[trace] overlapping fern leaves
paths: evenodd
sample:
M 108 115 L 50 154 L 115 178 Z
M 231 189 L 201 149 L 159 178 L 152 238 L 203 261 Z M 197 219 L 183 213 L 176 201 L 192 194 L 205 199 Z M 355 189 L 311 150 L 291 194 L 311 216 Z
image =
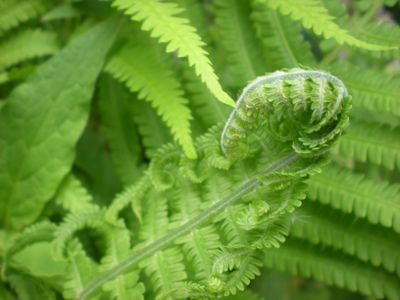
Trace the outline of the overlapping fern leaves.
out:
M 328 0 L 283 1 L 257 0 L 248 1 L 124 0 L 82 2 L 34 0 L 3 0 L 0 4 L 0 99 L 2 125 L 0 159 L 3 164 L 0 186 L 6 182 L 4 172 L 8 169 L 17 189 L 3 189 L 0 193 L 0 207 L 6 207 L 0 230 L 0 294 L 11 299 L 140 299 L 203 299 L 221 297 L 229 299 L 259 299 L 247 286 L 265 266 L 314 279 L 377 298 L 400 299 L 400 258 L 398 253 L 400 225 L 399 172 L 400 165 L 399 72 L 395 60 L 399 58 L 399 27 L 379 19 L 383 7 L 380 2 L 366 1 L 352 5 Z M 96 52 L 88 42 L 81 50 L 58 49 L 68 39 L 74 39 L 94 23 L 117 14 L 119 20 L 110 30 L 122 29 L 107 58 L 98 56 L 96 68 L 104 71 L 94 88 L 95 75 L 91 77 L 91 85 L 82 80 L 94 64 L 73 72 L 71 65 L 54 69 L 52 63 L 36 85 L 29 82 L 17 87 L 24 80 L 52 56 L 60 57 L 66 50 L 72 65 L 74 56 L 92 58 Z M 333 163 L 317 175 L 315 170 L 326 161 L 319 156 L 345 126 L 349 106 L 337 106 L 343 87 L 324 73 L 311 70 L 324 69 L 341 79 L 353 97 L 351 124 L 332 151 Z M 288 72 L 294 74 L 318 74 L 267 82 L 264 90 L 255 89 L 264 80 L 260 77 L 247 89 L 225 131 L 219 123 L 225 121 L 233 103 L 230 95 L 237 95 L 248 82 L 268 71 L 286 70 L 273 76 L 287 76 L 287 68 L 300 68 Z M 36 138 L 24 136 L 47 113 L 49 131 L 38 131 L 38 146 L 25 148 Z M 70 138 L 74 124 L 80 124 L 90 116 L 90 127 L 81 138 L 76 159 L 72 162 L 78 135 Z M 59 167 L 42 167 L 44 161 L 61 161 L 58 154 L 69 148 L 69 162 Z M 45 109 L 48 94 L 56 94 L 65 107 Z M 77 99 L 75 92 L 84 90 L 86 105 L 67 106 Z M 39 159 L 30 161 L 19 171 L 17 167 L 25 154 Z M 288 153 L 294 148 L 300 154 L 302 164 L 297 164 Z M 295 115 L 310 100 L 310 114 Z M 20 105 L 7 95 L 15 88 Z M 75 109 L 81 112 L 80 117 L 68 117 Z M 68 79 L 55 83 L 67 71 Z M 53 135 L 56 124 L 61 124 L 59 133 Z M 89 106 L 89 93 L 94 100 Z

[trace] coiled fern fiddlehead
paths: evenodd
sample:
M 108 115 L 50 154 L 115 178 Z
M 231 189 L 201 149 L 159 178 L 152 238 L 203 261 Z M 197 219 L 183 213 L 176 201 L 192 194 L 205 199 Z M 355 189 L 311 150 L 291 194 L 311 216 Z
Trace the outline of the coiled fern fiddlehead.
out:
M 116 199 L 105 214 L 108 221 L 116 226 L 123 226 L 117 214 L 127 205 L 132 203 L 138 219 L 142 220 L 139 236 L 140 242 L 133 250 L 133 255 L 119 265 L 105 273 L 82 292 L 79 299 L 84 299 L 105 283 L 141 263 L 146 271 L 146 262 L 168 246 L 177 248 L 180 264 L 185 259 L 186 269 L 194 270 L 197 276 L 185 275 L 181 277 L 191 282 L 166 289 L 158 283 L 158 292 L 165 295 L 200 297 L 226 295 L 241 289 L 257 274 L 260 263 L 257 259 L 256 250 L 268 247 L 277 247 L 284 241 L 291 212 L 301 204 L 305 190 L 304 180 L 319 169 L 327 160 L 327 151 L 343 132 L 348 123 L 351 101 L 346 88 L 338 78 L 324 72 L 299 69 L 294 69 L 287 71 L 278 71 L 256 79 L 245 88 L 227 122 L 224 127 L 216 126 L 195 142 L 199 155 L 197 160 L 187 160 L 176 145 L 168 145 L 159 150 L 141 181 Z M 147 272 L 154 275 L 154 267 Z

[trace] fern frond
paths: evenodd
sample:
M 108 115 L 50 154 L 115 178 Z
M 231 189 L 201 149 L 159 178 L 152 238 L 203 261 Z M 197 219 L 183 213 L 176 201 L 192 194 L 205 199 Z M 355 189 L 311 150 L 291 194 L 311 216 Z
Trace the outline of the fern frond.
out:
M 71 174 L 69 174 L 64 178 L 59 187 L 56 196 L 56 202 L 69 212 L 76 213 L 88 209 L 94 205 L 92 202 L 92 197 L 77 178 Z
M 399 300 L 400 291 L 399 278 L 383 270 L 366 264 L 325 247 L 316 247 L 304 242 L 294 239 L 290 239 L 278 249 L 272 249 L 265 250 L 264 264 L 268 267 L 287 272 L 291 274 L 314 278 L 325 283 L 358 292 L 378 298 L 386 298 L 395 300 Z
M 92 259 L 88 257 L 84 250 L 82 249 L 82 245 L 76 240 L 72 240 L 67 249 L 67 257 L 68 265 L 66 273 L 65 280 L 63 286 L 63 296 L 67 299 L 75 299 L 80 294 L 83 289 L 93 278 L 99 274 L 98 266 Z M 98 297 L 93 297 L 96 299 Z
M 21 23 L 33 19 L 41 14 L 46 10 L 48 6 L 48 2 L 45 0 L 2 0 L 0 4 L 0 35 L 6 31 L 16 27 Z
M 19 235 L 6 250 L 3 260 L 1 273 L 4 276 L 11 259 L 15 255 L 27 247 L 38 242 L 49 241 L 53 239 L 56 228 L 56 226 L 50 222 L 44 221 L 45 222 L 37 223 L 27 228 L 19 234 Z
M 346 30 L 342 28 L 336 23 L 334 21 L 335 17 L 331 16 L 326 8 L 320 0 L 304 0 L 300 2 L 293 0 L 275 0 L 271 1 L 267 0 L 257 0 L 266 4 L 273 9 L 279 10 L 284 15 L 290 15 L 291 18 L 295 20 L 300 20 L 305 28 L 313 30 L 316 35 L 323 35 L 325 39 L 333 38 L 340 44 L 346 44 L 353 46 L 375 51 L 378 50 L 390 50 L 396 48 L 390 46 L 380 45 L 361 40 L 352 35 Z
M 106 254 L 102 259 L 100 267 L 100 272 L 105 272 L 116 266 L 129 256 L 130 252 L 130 236 L 127 229 L 115 228 L 111 228 L 107 239 Z M 143 283 L 138 283 L 139 277 L 139 270 L 133 270 L 117 277 L 111 281 L 107 282 L 103 287 L 103 290 L 110 292 L 110 299 L 120 300 L 143 299 L 144 287 Z
M 56 40 L 56 34 L 50 32 L 37 29 L 35 30 L 26 30 L 13 37 L 0 45 L 0 69 L 5 69 L 9 67 L 33 58 L 47 56 L 53 54 L 59 49 Z
M 67 245 L 77 231 L 86 228 L 91 228 L 91 229 L 102 233 L 103 236 L 107 236 L 108 232 L 107 230 L 108 224 L 103 221 L 104 212 L 97 206 L 93 206 L 83 211 L 80 211 L 76 213 L 72 213 L 67 216 L 57 229 L 53 243 L 53 253 L 54 257 L 62 259 L 65 255 L 65 250 L 67 249 Z
M 11 286 L 16 293 L 19 300 L 55 300 L 57 299 L 56 295 L 53 290 L 50 289 L 48 285 L 47 285 L 42 281 L 38 279 L 28 275 L 22 274 L 11 274 L 8 279 Z
M 398 99 L 398 95 L 400 94 L 400 87 L 398 83 L 398 78 L 379 72 L 368 69 L 358 67 L 343 63 L 336 63 L 329 66 L 329 70 L 335 75 L 341 77 L 353 96 L 353 102 L 354 106 L 368 109 L 372 111 L 385 112 L 400 116 L 400 107 Z
M 265 55 L 268 66 L 269 69 L 273 70 L 285 68 L 297 67 L 301 65 L 315 65 L 316 61 L 312 54 L 310 46 L 305 40 L 302 33 L 302 26 L 297 22 L 292 21 L 289 17 L 281 15 L 274 10 L 269 9 L 263 4 L 253 1 L 253 10 L 252 17 L 255 29 L 263 44 L 265 51 Z
M 340 250 L 349 255 L 355 256 L 360 260 L 368 262 L 376 267 L 381 266 L 391 272 L 396 272 L 400 276 L 400 253 L 398 250 L 400 247 L 400 240 L 398 235 L 391 231 L 382 228 L 378 226 L 373 226 L 362 220 L 354 220 L 353 217 L 331 209 L 326 206 L 318 205 L 316 203 L 306 202 L 299 211 L 300 216 L 304 218 L 294 223 L 289 236 L 306 240 L 314 244 L 320 244 Z
M 139 143 L 139 138 L 132 117 L 132 106 L 130 102 L 131 95 L 115 82 L 112 78 L 104 77 L 100 84 L 100 102 L 99 104 L 103 127 L 111 148 L 112 160 L 123 184 L 126 185 L 132 184 L 141 174 L 140 162 L 141 156 L 141 151 Z
M 196 117 L 195 119 L 201 120 L 205 128 L 208 128 L 219 123 L 227 118 L 230 110 L 228 106 L 224 105 L 218 101 L 214 101 L 215 99 L 214 95 L 208 90 L 204 83 L 199 80 L 194 71 L 190 68 L 185 66 L 184 68 L 183 75 L 185 82 L 184 86 L 186 91 L 187 91 L 190 102 L 193 108 L 193 111 Z
M 183 256 L 178 247 L 173 247 L 162 251 L 158 251 L 152 256 L 144 260 L 143 261 L 141 266 L 145 269 L 146 274 L 153 284 L 153 289 L 156 294 L 167 294 L 177 289 L 181 288 L 183 283 L 187 276 L 183 262 Z M 162 196 L 155 193 L 148 198 L 147 212 L 143 222 L 143 225 L 139 233 L 139 237 L 145 243 L 149 243 L 163 236 L 167 233 L 169 225 L 167 213 L 167 203 L 162 197 Z M 171 299 L 173 298 L 167 297 L 165 299 Z
M 132 109 L 133 114 L 132 115 L 134 121 L 138 127 L 139 134 L 140 134 L 142 143 L 144 147 L 144 151 L 146 156 L 151 159 L 155 154 L 157 149 L 161 148 L 164 145 L 173 141 L 170 131 L 162 120 L 161 121 L 153 107 L 151 107 L 150 103 L 146 102 L 136 99 L 132 99 L 132 107 L 135 109 Z
M 247 285 L 249 285 L 250 281 L 260 274 L 261 261 L 257 258 L 255 253 L 246 249 L 234 249 L 227 252 L 225 251 L 218 255 L 213 267 L 214 276 L 218 276 L 219 274 L 223 274 L 221 277 L 223 288 L 225 296 L 238 293 L 236 291 L 243 291 Z
M 324 172 L 320 174 L 312 176 L 309 182 L 308 199 L 327 204 L 346 213 L 351 213 L 360 218 L 366 218 L 371 224 L 379 224 L 387 228 L 391 228 L 397 232 L 400 232 L 400 185 L 383 181 L 379 181 L 366 178 L 364 175 L 355 173 L 348 170 L 331 165 L 324 168 Z
M 353 158 L 358 161 L 365 162 L 367 161 L 382 166 L 391 170 L 396 169 L 400 169 L 400 128 L 374 123 L 364 122 L 366 121 L 353 120 L 351 125 L 347 133 L 338 145 L 333 149 L 333 153 L 345 156 L 346 157 Z
M 127 45 L 120 50 L 117 54 L 113 56 L 106 66 L 106 70 L 113 76 L 120 81 L 124 82 L 131 91 L 139 93 L 137 97 L 147 100 L 154 106 L 165 123 L 169 126 L 174 137 L 182 147 L 187 156 L 194 159 L 197 155 L 193 145 L 190 128 L 191 112 L 187 106 L 188 100 L 183 96 L 183 91 L 179 82 L 173 75 L 170 70 L 156 53 L 144 45 Z
M 356 37 L 364 41 L 371 43 L 379 43 L 379 45 L 396 48 L 392 50 L 375 51 L 366 53 L 375 57 L 388 58 L 398 58 L 400 53 L 399 47 L 400 45 L 400 31 L 398 26 L 389 23 L 388 20 L 383 20 L 380 18 L 375 18 L 371 20 L 365 18 L 364 16 L 358 19 L 350 17 L 344 4 L 338 1 L 323 0 L 324 4 L 331 14 L 337 18 L 337 23 Z M 373 8 L 376 3 L 372 2 L 365 5 L 369 8 Z M 360 51 L 364 49 L 356 49 Z
M 218 100 L 230 106 L 234 106 L 234 102 L 228 94 L 224 92 L 212 67 L 211 62 L 207 56 L 207 52 L 204 49 L 204 43 L 196 32 L 195 28 L 191 26 L 189 21 L 185 18 L 177 15 L 183 10 L 174 3 L 163 2 L 159 0 L 114 0 L 113 5 L 126 14 L 131 16 L 132 19 L 143 23 L 142 29 L 146 31 L 150 31 L 152 37 L 157 38 L 162 43 L 167 43 L 167 52 L 172 52 L 177 51 L 178 57 L 188 57 L 189 65 L 194 67 L 198 76 L 200 76 L 203 81 Z
M 228 64 L 228 68 L 235 79 L 235 84 L 240 87 L 244 85 L 257 76 L 261 75 L 265 72 L 265 68 L 260 45 L 252 29 L 252 25 L 249 18 L 251 10 L 249 1 L 231 0 L 218 0 L 214 1 L 216 22 L 217 28 L 219 32 L 219 38 L 225 51 Z

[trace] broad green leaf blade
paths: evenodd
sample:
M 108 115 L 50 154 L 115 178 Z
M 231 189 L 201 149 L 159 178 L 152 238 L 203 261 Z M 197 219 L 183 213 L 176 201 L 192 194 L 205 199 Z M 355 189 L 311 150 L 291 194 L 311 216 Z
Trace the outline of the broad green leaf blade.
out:
M 92 96 L 96 79 L 101 70 L 107 52 L 111 45 L 115 35 L 115 25 L 108 22 L 97 26 L 82 35 L 72 42 L 57 55 L 39 68 L 32 78 L 17 88 L 10 96 L 0 113 L 0 225 L 6 227 L 19 227 L 30 223 L 38 216 L 43 206 L 55 192 L 58 185 L 69 170 L 74 158 L 74 147 L 84 128 L 89 112 L 90 101 Z

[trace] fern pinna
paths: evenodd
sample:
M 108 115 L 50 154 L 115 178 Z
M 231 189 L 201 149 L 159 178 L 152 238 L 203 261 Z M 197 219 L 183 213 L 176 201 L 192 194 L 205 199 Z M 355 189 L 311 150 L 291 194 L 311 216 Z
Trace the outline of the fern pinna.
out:
M 291 220 L 291 213 L 300 205 L 305 196 L 305 179 L 311 174 L 316 173 L 327 160 L 327 151 L 347 126 L 351 102 L 347 90 L 341 81 L 328 73 L 299 69 L 292 69 L 288 71 L 278 71 L 256 79 L 245 88 L 235 108 L 224 127 L 217 125 L 196 140 L 197 160 L 188 159 L 177 145 L 169 144 L 158 150 L 145 174 L 137 183 L 118 196 L 108 209 L 102 210 L 94 205 L 73 213 L 67 217 L 57 230 L 54 248 L 55 254 L 61 257 L 73 253 L 69 250 L 76 245 L 73 238 L 74 233 L 86 227 L 99 229 L 107 242 L 107 253 L 100 267 L 101 271 L 85 289 L 78 288 L 74 295 L 83 300 L 101 287 L 119 299 L 122 291 L 130 286 L 139 295 L 144 290 L 137 274 L 143 268 L 140 280 L 151 283 L 151 293 L 160 297 L 172 298 L 225 296 L 243 289 L 259 272 L 261 262 L 256 254 L 259 249 L 277 247 L 285 240 Z M 137 220 L 136 229 L 138 233 L 130 245 L 127 224 L 119 215 L 130 204 Z

